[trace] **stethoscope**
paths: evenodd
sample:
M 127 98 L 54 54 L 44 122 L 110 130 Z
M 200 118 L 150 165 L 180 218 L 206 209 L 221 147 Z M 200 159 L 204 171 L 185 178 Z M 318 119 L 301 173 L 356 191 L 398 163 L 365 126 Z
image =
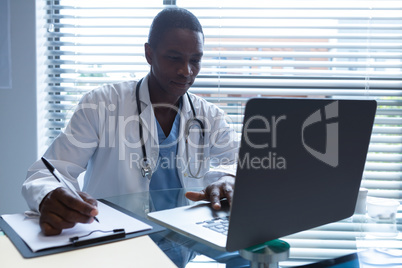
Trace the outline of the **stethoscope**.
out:
M 205 129 L 204 124 L 201 120 L 197 118 L 193 104 L 188 93 L 186 93 L 188 99 L 190 104 L 193 115 L 193 118 L 187 121 L 185 128 L 186 150 L 188 165 L 188 171 L 191 177 L 199 179 L 201 178 L 200 173 L 202 167 L 201 162 L 198 167 L 197 172 L 194 174 L 190 168 L 188 146 L 189 148 L 188 142 L 188 138 L 190 134 L 190 130 L 197 125 L 201 132 L 200 137 L 200 143 L 202 151 L 199 155 L 203 158 L 204 150 L 204 141 Z M 139 131 L 143 157 L 141 165 L 141 173 L 144 178 L 146 177 L 149 179 L 151 179 L 153 172 L 147 157 L 144 139 L 143 138 L 143 134 L 142 123 L 143 122 L 139 121 Z M 137 105 L 138 115 L 140 115 L 142 111 L 141 108 L 139 94 L 139 90 L 143 79 L 141 79 L 136 86 L 136 101 Z

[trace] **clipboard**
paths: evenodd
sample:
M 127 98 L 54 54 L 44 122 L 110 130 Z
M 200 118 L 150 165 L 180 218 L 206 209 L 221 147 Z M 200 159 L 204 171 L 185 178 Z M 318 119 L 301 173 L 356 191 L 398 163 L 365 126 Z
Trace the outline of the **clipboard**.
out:
M 71 244 L 65 246 L 50 248 L 35 252 L 32 251 L 24 241 L 4 219 L 0 216 L 0 228 L 11 241 L 21 254 L 25 258 L 31 258 L 64 252 L 93 246 L 108 243 L 119 241 L 136 237 L 140 236 L 147 235 L 159 232 L 166 230 L 167 229 L 149 220 L 139 216 L 117 205 L 103 199 L 100 199 L 101 202 L 123 213 L 141 221 L 153 227 L 151 229 L 122 235 L 122 232 L 117 232 L 111 235 L 93 239 L 89 240 L 87 239 L 85 243 Z

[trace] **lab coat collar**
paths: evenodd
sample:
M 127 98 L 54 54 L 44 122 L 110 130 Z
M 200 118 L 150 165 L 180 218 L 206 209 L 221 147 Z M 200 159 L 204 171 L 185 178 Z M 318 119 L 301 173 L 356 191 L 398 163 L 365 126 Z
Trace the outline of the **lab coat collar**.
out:
M 140 86 L 140 90 L 139 94 L 141 103 L 143 104 L 141 108 L 143 108 L 145 104 L 147 108 L 151 103 L 150 99 L 149 90 L 148 86 L 149 74 L 143 78 Z M 135 90 L 137 89 L 134 89 L 134 98 L 136 93 Z M 144 109 L 142 109 L 142 112 L 144 112 Z
M 191 117 L 192 111 L 191 106 L 188 99 L 187 94 L 186 94 L 181 98 L 183 98 L 182 111 L 182 116 L 183 114 L 186 120 L 190 117 Z M 191 99 L 191 94 L 189 94 L 190 96 Z

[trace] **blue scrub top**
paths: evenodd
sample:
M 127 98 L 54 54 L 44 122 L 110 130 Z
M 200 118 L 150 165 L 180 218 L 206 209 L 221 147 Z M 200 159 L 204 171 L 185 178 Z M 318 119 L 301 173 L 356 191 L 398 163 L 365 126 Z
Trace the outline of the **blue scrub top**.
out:
M 150 185 L 150 190 L 156 190 L 176 188 L 181 188 L 182 186 L 178 175 L 178 171 L 176 165 L 176 159 L 178 147 L 178 141 L 180 125 L 180 111 L 182 105 L 180 100 L 179 110 L 176 116 L 171 130 L 168 137 L 166 137 L 158 121 L 157 122 L 157 127 L 159 143 L 159 156 L 156 170 L 153 174 L 151 178 Z

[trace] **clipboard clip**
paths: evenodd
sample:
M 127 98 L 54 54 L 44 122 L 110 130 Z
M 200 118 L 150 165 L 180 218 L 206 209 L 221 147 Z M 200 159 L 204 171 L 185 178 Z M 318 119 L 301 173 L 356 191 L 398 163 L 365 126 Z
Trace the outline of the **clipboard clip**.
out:
M 125 229 L 113 229 L 115 230 L 107 231 L 99 230 L 95 230 L 85 235 L 80 236 L 70 237 L 69 240 L 75 247 L 83 246 L 91 244 L 95 244 L 99 242 L 102 242 L 116 239 L 125 237 L 126 233 L 125 234 Z M 96 232 L 108 233 L 112 233 L 110 234 L 99 237 L 98 237 L 91 239 L 87 239 L 83 240 L 81 239 L 87 237 Z

